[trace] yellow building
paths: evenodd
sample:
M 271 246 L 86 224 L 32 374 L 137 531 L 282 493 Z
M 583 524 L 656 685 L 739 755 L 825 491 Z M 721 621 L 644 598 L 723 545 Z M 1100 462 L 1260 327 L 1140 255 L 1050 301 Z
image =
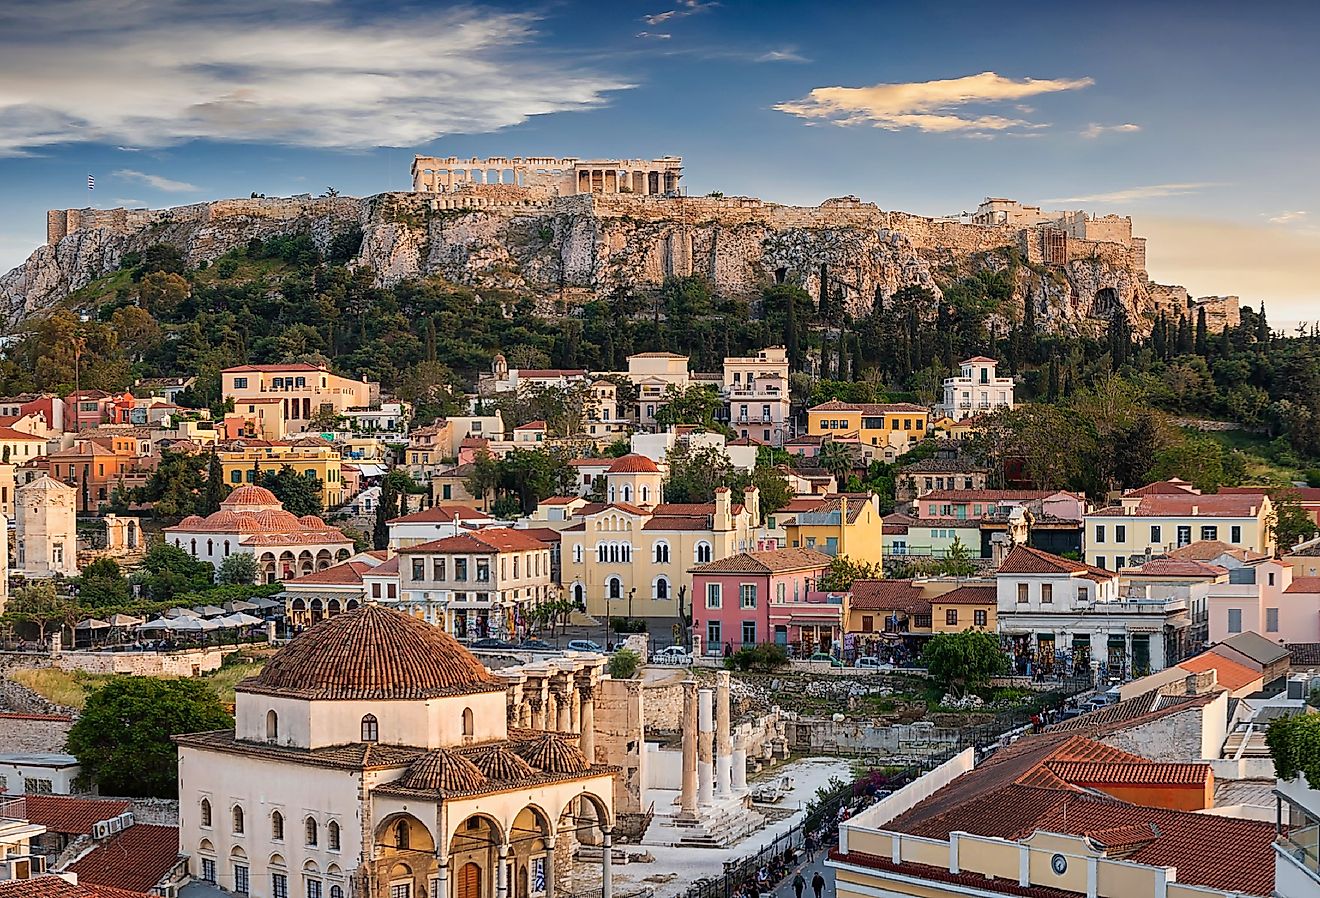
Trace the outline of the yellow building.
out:
M 871 563 L 879 572 L 883 557 L 883 520 L 879 510 L 879 498 L 873 493 L 856 493 L 794 499 L 776 515 L 784 531 L 787 548 L 808 548 L 830 555 L 847 555 L 850 559 Z
M 1272 523 L 1273 509 L 1269 496 L 1261 494 L 1200 494 L 1189 487 L 1165 483 L 1136 490 L 1119 498 L 1116 503 L 1087 514 L 1084 538 L 1085 560 L 1096 567 L 1118 570 L 1200 541 L 1221 541 L 1232 547 L 1273 556 L 1276 546 Z
M 286 465 L 305 477 L 310 471 L 317 477 L 322 485 L 323 506 L 327 509 L 340 505 L 345 499 L 342 479 L 340 455 L 334 447 L 318 438 L 294 442 L 237 441 L 217 453 L 223 469 L 225 482 L 235 487 L 255 481 L 257 471 L 278 471 Z
M 222 393 L 226 400 L 233 399 L 236 413 L 243 414 L 245 406 L 274 398 L 280 400 L 275 411 L 281 423 L 282 434 L 292 434 L 308 430 L 314 417 L 326 408 L 337 415 L 349 409 L 369 408 L 379 397 L 379 384 L 335 375 L 323 366 L 301 363 L 242 365 L 222 370 Z
M 900 454 L 911 448 L 926 437 L 929 427 L 929 410 L 923 406 L 909 403 L 884 404 L 876 403 L 846 403 L 835 399 L 808 409 L 808 435 L 829 436 L 837 438 L 856 437 L 865 451 L 873 455 L 884 455 L 886 450 Z
M 963 583 L 948 591 L 930 598 L 932 633 L 945 633 L 972 630 L 995 632 L 997 627 L 997 585 L 993 582 L 983 583 Z

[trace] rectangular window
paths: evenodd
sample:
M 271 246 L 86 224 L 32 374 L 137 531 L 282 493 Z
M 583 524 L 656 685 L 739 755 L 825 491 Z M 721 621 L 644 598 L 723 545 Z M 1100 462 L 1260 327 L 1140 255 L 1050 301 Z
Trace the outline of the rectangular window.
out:
M 782 582 L 777 584 L 776 591 L 776 601 L 781 604 L 786 601 L 786 584 Z
M 1106 529 L 1104 525 L 1096 525 L 1094 529 L 1095 539 L 1096 544 L 1100 544 L 1105 542 L 1105 537 Z
M 1150 528 L 1150 540 L 1153 545 L 1158 545 L 1162 539 L 1162 533 L 1160 525 L 1152 525 Z
M 390 898 L 411 898 L 411 882 L 390 883 Z
M 981 627 L 987 626 L 988 614 L 986 610 L 974 610 L 974 622 L 976 626 Z
M 460 582 L 466 582 L 468 578 L 468 566 L 466 558 L 455 558 L 454 569 L 454 580 Z
M 248 379 L 245 377 L 236 377 L 234 380 L 234 389 L 246 389 L 248 386 Z
M 236 469 L 231 472 L 230 478 L 232 483 L 238 484 L 242 482 L 242 471 Z
M 515 555 L 512 560 L 512 573 L 515 580 L 519 579 L 519 567 L 520 557 Z M 487 578 L 488 580 L 488 573 Z
M 862 632 L 869 633 L 874 631 L 874 617 L 871 615 L 863 615 L 861 621 L 861 626 Z
M 1192 529 L 1190 526 L 1177 526 L 1177 546 L 1182 547 L 1190 544 Z
M 203 881 L 210 883 L 216 883 L 216 868 L 214 859 L 204 858 L 201 861 L 201 877 Z
M 1126 541 L 1126 529 L 1125 525 L 1115 525 L 1115 541 L 1120 544 L 1125 543 Z
M 757 588 L 755 584 L 740 584 L 739 588 L 740 608 L 756 608 Z
M 1240 543 L 1242 539 L 1242 530 L 1240 526 L 1235 525 L 1230 528 L 1230 541 L 1235 544 Z
M 1052 603 L 1052 584 L 1048 583 L 1041 584 L 1041 599 L 1042 603 Z
M 373 583 L 371 589 L 372 597 L 378 600 L 381 596 L 381 583 Z
M 446 578 L 447 559 L 443 558 L 434 558 L 432 565 L 432 579 L 436 581 L 444 581 Z
M 1107 566 L 1107 562 L 1105 556 L 1096 556 L 1095 561 L 1095 566 L 1104 570 Z
M 958 611 L 955 609 L 946 609 L 946 625 L 951 626 L 956 626 L 958 623 Z
M 239 894 L 245 895 L 249 893 L 249 869 L 246 865 L 240 864 L 234 864 L 234 890 Z
M 1266 608 L 1266 632 L 1271 633 L 1275 633 L 1279 632 L 1279 608 Z
M 755 621 L 743 621 L 741 629 L 742 644 L 746 646 L 756 645 L 757 640 L 757 625 Z
M 272 898 L 288 898 L 288 889 L 287 876 L 282 873 L 272 873 Z
M 708 583 L 706 591 L 706 607 L 716 609 L 721 607 L 722 597 L 722 588 L 720 583 Z
M 418 582 L 425 579 L 425 566 L 424 559 L 420 558 L 413 558 L 411 561 L 411 573 L 413 582 Z
M 543 856 L 531 858 L 529 875 L 530 881 L 530 891 L 534 894 L 543 894 L 546 889 L 545 860 L 547 859 Z
M 1019 583 L 1017 586 L 1017 603 L 1027 603 L 1029 600 L 1029 584 L 1025 583 Z
M 718 648 L 722 642 L 721 627 L 721 622 L 717 620 L 707 622 L 707 642 L 708 646 Z
M 476 559 L 476 580 L 479 582 L 489 582 L 490 578 L 490 563 L 488 559 L 482 558 Z M 514 567 L 514 577 L 517 578 L 517 561 L 515 558 Z
M 1199 539 L 1207 541 L 1217 540 L 1218 536 L 1218 530 L 1217 526 L 1202 526 L 1200 531 L 1201 535 Z
M 1085 585 L 1079 585 L 1077 591 L 1077 598 L 1079 603 L 1087 603 L 1089 600 L 1089 587 Z
M 1230 608 L 1228 611 L 1227 629 L 1229 633 L 1242 633 L 1242 609 Z
M 322 884 L 320 880 L 311 878 L 305 879 L 306 893 L 306 898 L 322 898 Z

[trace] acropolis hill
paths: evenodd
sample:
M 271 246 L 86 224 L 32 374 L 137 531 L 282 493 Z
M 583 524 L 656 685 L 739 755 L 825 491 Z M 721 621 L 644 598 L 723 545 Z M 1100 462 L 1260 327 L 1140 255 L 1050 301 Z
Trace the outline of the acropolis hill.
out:
M 475 159 L 416 157 L 412 172 L 415 190 L 357 198 L 305 196 L 222 200 L 168 209 L 55 210 L 47 214 L 48 243 L 0 280 L 0 311 L 11 326 L 46 309 L 72 291 L 117 268 L 124 254 L 161 242 L 178 245 L 192 263 L 213 259 L 251 239 L 305 231 L 324 249 L 336 236 L 360 229 L 364 239 L 353 264 L 370 267 L 381 284 L 431 274 L 472 288 L 517 291 L 568 304 L 657 285 L 668 275 L 702 274 L 727 295 L 755 296 L 766 284 L 793 282 L 817 297 L 823 280 L 858 315 L 909 284 L 939 289 L 970 272 L 1014 267 L 1015 318 L 1030 297 L 1043 328 L 1098 331 L 1121 305 L 1138 333 L 1147 330 L 1156 312 L 1193 315 L 1203 305 L 1212 331 L 1237 320 L 1237 297 L 1190 298 L 1185 288 L 1151 283 L 1145 267 L 1145 240 L 1133 236 L 1130 218 L 1044 211 L 1006 199 L 987 199 L 973 216 L 943 220 L 883 209 L 853 197 L 832 198 L 815 207 L 787 206 L 749 197 L 685 196 L 680 193 L 681 159 L 591 161 L 542 157 Z

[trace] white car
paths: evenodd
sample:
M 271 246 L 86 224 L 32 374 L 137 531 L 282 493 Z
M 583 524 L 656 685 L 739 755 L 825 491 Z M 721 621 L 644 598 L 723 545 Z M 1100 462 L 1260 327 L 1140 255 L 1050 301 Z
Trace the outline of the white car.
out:
M 692 654 L 683 646 L 672 645 L 653 654 L 651 658 L 651 663 L 688 666 L 692 665 Z

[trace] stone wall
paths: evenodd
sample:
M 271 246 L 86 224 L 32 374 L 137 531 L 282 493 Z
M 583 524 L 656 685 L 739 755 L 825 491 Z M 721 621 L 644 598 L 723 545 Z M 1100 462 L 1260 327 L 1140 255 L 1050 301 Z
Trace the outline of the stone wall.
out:
M 607 677 L 602 679 L 596 692 L 595 721 L 595 762 L 620 766 L 622 770 L 614 784 L 614 808 L 617 815 L 636 815 L 644 812 L 641 801 L 645 779 L 645 757 L 643 731 L 647 700 L 650 696 L 640 680 L 616 680 Z
M 35 653 L 0 652 L 0 670 L 22 667 L 54 667 L 62 670 L 104 674 L 119 674 L 149 676 L 176 676 L 189 677 L 211 672 L 219 668 L 225 656 L 238 650 L 232 646 L 167 652 L 120 652 L 66 651 L 55 657 Z
M 18 753 L 64 752 L 69 730 L 74 722 L 72 716 L 13 713 L 0 713 L 0 728 L 3 728 L 4 736 L 0 741 L 7 752 Z

